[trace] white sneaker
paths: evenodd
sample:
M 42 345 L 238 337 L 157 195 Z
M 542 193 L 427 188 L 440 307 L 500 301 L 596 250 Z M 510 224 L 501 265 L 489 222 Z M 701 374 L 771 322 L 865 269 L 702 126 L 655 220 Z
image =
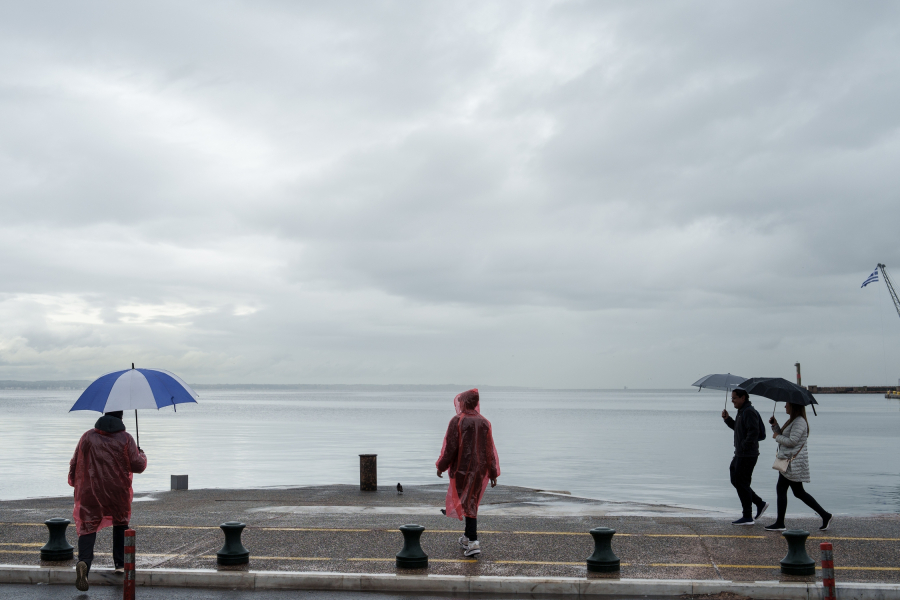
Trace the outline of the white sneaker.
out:
M 465 556 L 472 556 L 477 555 L 481 553 L 480 546 L 480 542 L 476 540 L 477 541 L 470 541 L 464 553 Z
M 470 540 L 464 535 L 459 538 L 459 543 L 460 547 L 464 550 L 468 549 L 470 542 Z

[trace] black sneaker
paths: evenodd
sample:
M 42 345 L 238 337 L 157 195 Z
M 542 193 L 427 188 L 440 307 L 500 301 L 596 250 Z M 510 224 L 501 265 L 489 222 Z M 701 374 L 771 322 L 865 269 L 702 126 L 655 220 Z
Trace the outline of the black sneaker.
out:
M 732 522 L 732 525 L 741 526 L 750 525 L 754 525 L 755 521 L 750 517 L 743 517 L 739 519 Z
M 754 519 L 757 520 L 764 514 L 769 507 L 769 503 L 763 501 L 762 505 L 758 506 L 757 505 L 758 510 L 756 514 Z
M 830 526 L 833 521 L 833 515 L 829 514 L 827 516 L 823 518 L 823 523 L 819 530 L 822 531 L 828 530 Z
M 786 529 L 785 525 L 777 523 L 774 523 L 764 528 L 767 531 L 774 531 L 774 532 L 787 530 Z
M 89 591 L 88 576 L 88 567 L 85 561 L 79 561 L 76 566 L 76 589 L 80 591 Z

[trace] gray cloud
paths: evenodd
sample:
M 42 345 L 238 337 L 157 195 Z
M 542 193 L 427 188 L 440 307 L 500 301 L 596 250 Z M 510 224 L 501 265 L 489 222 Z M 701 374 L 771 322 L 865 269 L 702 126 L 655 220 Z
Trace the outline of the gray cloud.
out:
M 900 325 L 883 289 L 857 287 L 878 261 L 895 266 L 900 154 L 899 9 L 889 2 L 852 6 L 799 3 L 476 3 L 439 6 L 415 3 L 204 3 L 139 6 L 52 3 L 11 5 L 0 8 L 0 378 L 88 378 L 130 362 L 165 367 L 197 382 L 441 383 L 454 381 L 567 387 L 680 386 L 713 371 L 789 375 L 794 361 L 803 361 L 812 384 L 877 384 L 900 378 Z

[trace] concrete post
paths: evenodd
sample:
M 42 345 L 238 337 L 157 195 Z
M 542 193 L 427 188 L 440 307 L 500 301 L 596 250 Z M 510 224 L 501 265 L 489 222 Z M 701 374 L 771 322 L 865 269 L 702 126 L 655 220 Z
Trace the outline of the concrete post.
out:
M 833 559 L 833 548 L 832 543 L 820 543 L 823 592 L 824 600 L 836 600 L 834 568 Z
M 62 561 L 74 559 L 74 547 L 67 542 L 66 535 L 66 529 L 72 523 L 68 519 L 60 518 L 52 518 L 44 521 L 49 531 L 49 538 L 47 543 L 40 550 L 40 557 L 42 561 Z
M 616 531 L 613 529 L 602 527 L 597 527 L 589 531 L 594 540 L 595 546 L 594 553 L 586 559 L 587 565 L 587 570 L 591 572 L 615 572 L 620 570 L 620 560 L 613 552 L 611 546 L 611 540 Z
M 377 454 L 360 454 L 360 487 L 361 491 L 377 491 Z
M 135 574 L 135 531 L 128 528 L 125 532 L 124 562 L 123 600 L 135 600 L 135 587 L 136 583 Z
M 242 531 L 247 526 L 243 523 L 234 521 L 224 523 L 220 525 L 225 537 L 225 542 L 223 546 L 217 553 L 217 564 L 226 566 L 248 564 L 250 555 L 249 551 L 242 545 L 241 539 Z
M 787 530 L 782 533 L 788 544 L 788 553 L 780 562 L 782 574 L 791 575 L 815 575 L 815 563 L 809 556 L 806 550 L 805 544 L 810 532 L 802 530 Z
M 404 538 L 404 545 L 402 550 L 396 556 L 396 564 L 397 568 L 415 569 L 428 568 L 428 557 L 421 548 L 420 542 L 420 538 L 426 527 L 415 524 L 407 524 L 399 528 Z

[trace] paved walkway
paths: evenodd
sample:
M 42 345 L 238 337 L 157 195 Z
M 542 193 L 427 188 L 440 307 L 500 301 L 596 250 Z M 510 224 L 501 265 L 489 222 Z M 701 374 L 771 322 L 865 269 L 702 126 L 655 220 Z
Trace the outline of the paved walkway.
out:
M 618 530 L 612 546 L 622 561 L 621 578 L 676 579 L 720 579 L 738 581 L 805 580 L 780 576 L 779 562 L 786 552 L 786 543 L 779 534 L 764 532 L 761 525 L 739 528 L 729 525 L 734 516 L 662 506 L 609 503 L 502 485 L 487 492 L 478 523 L 484 553 L 476 560 L 464 558 L 456 543 L 463 524 L 440 515 L 445 485 L 408 487 L 401 496 L 393 488 L 365 493 L 353 485 L 249 490 L 196 490 L 160 493 L 136 497 L 132 526 L 137 530 L 138 568 L 215 568 L 215 554 L 224 540 L 217 524 L 237 519 L 249 525 L 242 536 L 254 570 L 394 573 L 394 556 L 403 545 L 397 526 L 414 521 L 426 527 L 421 544 L 430 558 L 429 573 L 468 575 L 586 576 L 585 559 L 592 551 L 592 540 L 586 531 L 600 525 Z M 818 518 L 788 518 L 790 526 L 812 531 L 807 550 L 818 561 L 818 542 L 833 541 L 838 581 L 900 583 L 900 515 L 871 517 L 837 517 L 831 531 L 818 533 Z M 51 517 L 71 517 L 71 498 L 0 502 L 0 563 L 37 565 L 47 533 L 42 521 Z M 110 563 L 111 529 L 98 535 L 98 568 Z M 69 542 L 75 544 L 74 527 L 69 527 Z

